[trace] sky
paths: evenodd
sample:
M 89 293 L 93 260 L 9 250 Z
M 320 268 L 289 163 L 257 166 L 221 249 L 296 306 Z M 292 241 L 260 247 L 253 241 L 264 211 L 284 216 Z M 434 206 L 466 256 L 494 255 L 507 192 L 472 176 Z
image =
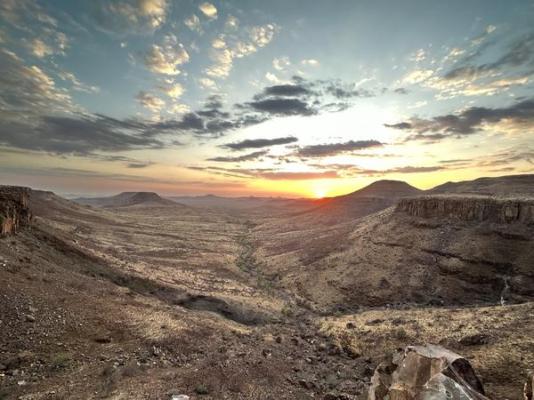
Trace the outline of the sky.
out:
M 445 182 L 534 172 L 534 0 L 433 0 L 229 0 L 208 2 L 187 0 L 6 0 L 0 1 L 0 184 L 26 185 L 72 196 L 113 194 L 124 191 L 155 191 L 164 195 L 193 195 L 322 197 L 346 194 L 379 179 L 403 180 L 424 190 Z

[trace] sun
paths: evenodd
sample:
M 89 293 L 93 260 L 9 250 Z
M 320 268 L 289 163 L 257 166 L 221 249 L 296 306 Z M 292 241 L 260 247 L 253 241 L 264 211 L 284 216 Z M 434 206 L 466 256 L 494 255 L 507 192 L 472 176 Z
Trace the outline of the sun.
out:
M 315 185 L 312 190 L 314 198 L 320 199 L 326 197 L 328 193 L 328 188 L 322 185 Z

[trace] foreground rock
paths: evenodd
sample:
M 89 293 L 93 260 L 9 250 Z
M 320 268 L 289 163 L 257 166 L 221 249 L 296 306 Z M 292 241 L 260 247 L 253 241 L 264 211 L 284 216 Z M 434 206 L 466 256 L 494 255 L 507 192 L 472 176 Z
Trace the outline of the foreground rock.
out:
M 377 368 L 372 378 L 369 393 L 367 400 L 486 400 L 483 387 L 469 362 L 461 356 L 437 345 L 426 345 L 424 346 L 409 346 L 402 352 L 395 354 L 392 359 L 382 363 Z
M 29 199 L 30 189 L 22 187 L 10 186 L 0 186 L 0 236 L 10 235 L 16 232 L 20 226 L 28 224 L 31 219 L 31 214 L 29 208 Z

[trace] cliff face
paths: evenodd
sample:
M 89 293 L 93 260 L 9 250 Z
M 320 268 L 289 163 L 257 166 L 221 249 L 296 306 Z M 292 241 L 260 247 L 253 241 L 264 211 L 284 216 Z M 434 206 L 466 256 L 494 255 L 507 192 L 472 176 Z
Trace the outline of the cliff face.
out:
M 534 199 L 508 199 L 480 196 L 459 196 L 451 195 L 437 196 L 435 195 L 401 199 L 396 208 L 396 212 L 403 212 L 413 216 L 425 218 L 444 218 L 455 219 L 463 221 L 473 221 L 480 222 L 484 221 L 509 224 L 517 222 L 529 225 L 534 223 Z
M 6 186 L 0 186 L 0 235 L 3 236 L 13 234 L 22 226 L 29 224 L 32 216 L 29 207 L 30 189 L 22 187 Z

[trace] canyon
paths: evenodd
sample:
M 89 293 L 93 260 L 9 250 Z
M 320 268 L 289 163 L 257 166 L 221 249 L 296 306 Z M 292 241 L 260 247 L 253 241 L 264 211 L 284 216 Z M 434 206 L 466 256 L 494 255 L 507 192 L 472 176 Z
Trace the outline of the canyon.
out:
M 485 181 L 485 193 L 472 193 L 481 184 L 465 182 L 449 193 L 439 190 L 421 191 L 400 181 L 380 181 L 344 197 L 323 199 L 197 198 L 168 199 L 151 192 L 126 193 L 106 198 L 67 200 L 51 192 L 15 187 L 0 187 L 0 204 L 4 220 L 0 242 L 0 329 L 10 333 L 0 337 L 0 399 L 70 399 L 127 398 L 158 399 L 182 396 L 210 399 L 367 399 L 373 373 L 396 348 L 433 343 L 465 356 L 477 372 L 489 398 L 520 400 L 528 368 L 534 364 L 532 335 L 534 316 L 534 201 L 525 182 L 534 176 Z M 522 183 L 515 192 L 508 189 L 519 179 Z

